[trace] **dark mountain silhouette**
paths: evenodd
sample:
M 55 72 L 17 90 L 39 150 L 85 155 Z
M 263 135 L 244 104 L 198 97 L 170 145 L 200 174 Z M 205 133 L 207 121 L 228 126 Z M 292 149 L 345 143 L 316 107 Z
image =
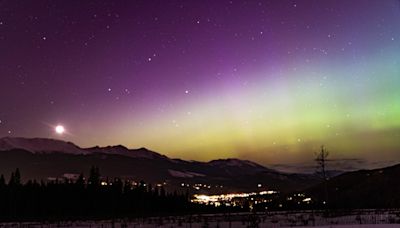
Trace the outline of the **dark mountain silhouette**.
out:
M 399 182 L 400 172 L 400 164 L 384 168 L 369 170 L 362 170 L 345 173 L 336 177 L 329 179 L 327 183 L 328 187 L 328 203 L 329 207 L 336 208 L 388 208 L 399 207 L 400 203 L 400 186 Z M 316 203 L 321 203 L 324 199 L 324 187 L 322 183 L 307 190 L 306 194 L 311 196 Z
M 137 181 L 143 180 L 153 183 L 165 183 L 176 188 L 182 188 L 183 183 L 186 189 L 188 184 L 191 190 L 194 184 L 202 184 L 202 188 L 194 190 L 198 192 L 210 192 L 244 191 L 268 189 L 287 191 L 302 189 L 316 183 L 319 179 L 312 175 L 291 174 L 279 172 L 250 161 L 235 159 L 221 159 L 208 162 L 186 161 L 178 159 L 172 159 L 144 148 L 136 149 L 129 149 L 121 145 L 104 147 L 81 148 L 71 143 L 58 140 L 37 138 L 33 139 L 8 137 L 0 139 L 0 174 L 7 175 L 18 167 L 21 171 L 23 180 L 34 179 L 45 180 L 50 177 L 57 178 L 74 174 L 86 173 L 89 166 L 98 166 L 104 178 L 120 177 Z M 258 184 L 262 184 L 262 189 L 258 188 Z
M 167 159 L 169 158 L 165 156 L 155 152 L 151 151 L 146 148 L 133 149 L 129 149 L 121 145 L 120 145 L 115 146 L 99 147 L 98 146 L 90 148 L 84 150 L 90 153 L 103 153 L 108 154 L 121 155 L 130 157 L 134 158 L 138 158 L 159 159 Z
M 15 149 L 20 149 L 28 151 L 32 153 L 40 153 L 59 152 L 73 154 L 84 154 L 88 153 L 88 152 L 80 148 L 72 143 L 59 140 L 43 138 L 31 138 L 9 137 L 5 137 L 0 139 L 0 151 L 10 150 Z

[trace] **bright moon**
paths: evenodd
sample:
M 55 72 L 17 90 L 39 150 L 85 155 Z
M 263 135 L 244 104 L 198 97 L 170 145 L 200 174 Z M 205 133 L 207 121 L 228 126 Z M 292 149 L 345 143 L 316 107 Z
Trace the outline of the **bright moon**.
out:
M 62 134 L 65 132 L 65 128 L 61 125 L 59 125 L 55 127 L 55 131 L 56 133 L 61 135 Z

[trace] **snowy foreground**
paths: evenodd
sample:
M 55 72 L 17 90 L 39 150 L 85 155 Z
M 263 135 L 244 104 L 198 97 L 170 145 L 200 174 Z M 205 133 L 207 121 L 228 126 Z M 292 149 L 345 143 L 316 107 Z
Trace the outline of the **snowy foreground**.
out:
M 309 211 L 293 212 L 273 212 L 253 214 L 249 213 L 227 214 L 214 214 L 170 217 L 156 217 L 136 219 L 116 220 L 82 221 L 69 221 L 46 223 L 0 223 L 0 227 L 33 227 L 37 228 L 58 227 L 70 227 L 117 228 L 134 227 L 141 228 L 160 227 L 165 228 L 176 227 L 195 228 L 216 227 L 220 228 L 239 227 L 314 227 L 361 228 L 389 228 L 400 227 L 400 210 L 358 210 L 356 211 L 344 211 L 332 213 L 328 216 L 324 216 L 322 212 Z

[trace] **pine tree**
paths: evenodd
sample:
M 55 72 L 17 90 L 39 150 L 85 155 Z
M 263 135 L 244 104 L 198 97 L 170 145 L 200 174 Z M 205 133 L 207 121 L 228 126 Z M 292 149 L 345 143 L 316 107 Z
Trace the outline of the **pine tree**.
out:
M 83 174 L 80 174 L 78 178 L 75 183 L 76 185 L 81 186 L 83 187 L 85 183 L 84 181 L 84 177 Z
M 100 177 L 99 168 L 94 166 L 92 166 L 90 170 L 89 178 L 88 181 L 88 185 L 95 186 L 99 186 L 100 184 Z
M 318 165 L 318 169 L 320 169 L 316 172 L 320 175 L 323 180 L 324 188 L 324 199 L 323 204 L 327 204 L 328 202 L 328 187 L 327 185 L 328 179 L 326 171 L 326 164 L 328 160 L 327 158 L 329 155 L 329 153 L 323 145 L 321 146 L 321 150 L 316 156 L 315 161 L 316 161 Z
M 3 174 L 1 174 L 0 179 L 0 188 L 2 188 L 6 186 L 5 179 Z
M 14 175 L 15 179 L 14 183 L 15 181 L 15 185 L 20 185 L 21 183 L 21 175 L 18 167 L 15 172 L 15 177 Z
M 15 175 L 13 171 L 10 176 L 9 183 L 8 185 L 11 186 L 13 186 L 15 182 Z

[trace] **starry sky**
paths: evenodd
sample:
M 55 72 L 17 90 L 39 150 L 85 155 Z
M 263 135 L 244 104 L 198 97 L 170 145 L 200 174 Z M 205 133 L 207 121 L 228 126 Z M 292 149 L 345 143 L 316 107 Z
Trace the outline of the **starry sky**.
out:
M 146 147 L 172 157 L 206 161 L 212 159 L 234 157 L 256 161 L 262 164 L 308 162 L 323 143 L 331 153 L 332 158 L 378 160 L 400 160 L 400 0 L 335 0 L 205 1 L 152 0 L 128 1 L 24 1 L 0 0 L 0 136 L 47 137 L 71 141 L 82 147 L 122 144 L 132 148 Z M 58 123 L 65 127 L 65 134 L 58 135 L 53 132 Z

